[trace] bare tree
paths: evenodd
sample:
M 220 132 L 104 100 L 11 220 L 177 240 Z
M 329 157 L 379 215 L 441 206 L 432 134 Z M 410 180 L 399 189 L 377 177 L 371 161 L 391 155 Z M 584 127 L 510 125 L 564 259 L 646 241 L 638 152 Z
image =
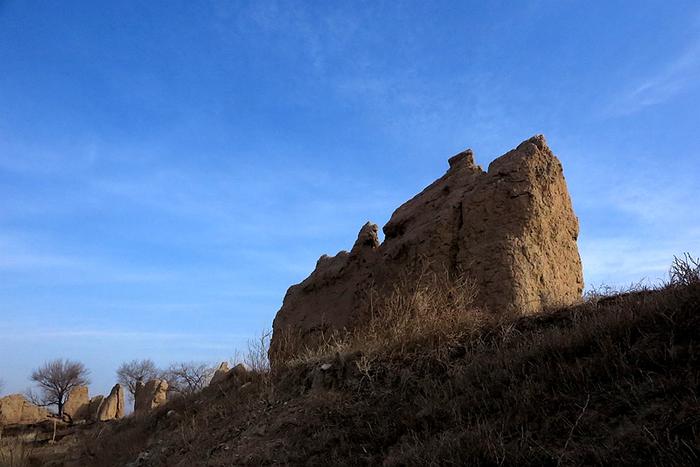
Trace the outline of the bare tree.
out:
M 70 390 L 78 386 L 87 385 L 90 380 L 86 377 L 90 374 L 83 363 L 66 359 L 58 359 L 47 362 L 42 366 L 32 372 L 30 379 L 37 384 L 39 393 L 35 398 L 38 403 L 43 406 L 55 405 L 59 416 L 63 415 L 63 407 Z
M 205 363 L 199 362 L 178 362 L 170 365 L 166 371 L 162 373 L 162 378 L 168 380 L 169 391 L 175 394 L 182 395 L 190 395 L 203 389 L 209 382 L 215 369 Z
M 0 395 L 4 389 L 4 380 L 0 379 Z
M 150 380 L 159 378 L 161 373 L 151 359 L 144 359 L 142 360 L 134 360 L 122 363 L 116 372 L 118 382 L 125 385 L 132 399 L 135 393 L 137 383 L 140 382 L 144 384 Z
M 270 362 L 268 357 L 270 340 L 272 334 L 272 330 L 264 329 L 256 338 L 248 340 L 248 348 L 243 359 L 243 363 L 249 367 L 253 371 L 259 373 L 267 373 L 270 369 Z

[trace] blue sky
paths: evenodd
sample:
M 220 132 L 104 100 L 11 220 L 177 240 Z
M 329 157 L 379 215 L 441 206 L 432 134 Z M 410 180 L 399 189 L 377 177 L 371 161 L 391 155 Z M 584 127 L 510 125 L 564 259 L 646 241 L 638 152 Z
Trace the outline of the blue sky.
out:
M 306 277 L 321 254 L 350 248 L 361 225 L 368 220 L 384 225 L 393 210 L 447 170 L 447 158 L 470 146 L 483 166 L 528 137 L 542 132 L 562 161 L 581 226 L 580 247 L 588 286 L 663 279 L 674 254 L 700 252 L 700 216 L 696 215 L 700 173 L 700 5 L 695 1 L 372 2 L 175 1 L 65 2 L 0 0 L 0 375 L 9 393 L 26 389 L 31 369 L 56 355 L 82 360 L 92 369 L 93 393 L 108 391 L 120 361 L 149 357 L 162 365 L 179 360 L 224 361 L 261 329 L 269 327 L 288 286 Z

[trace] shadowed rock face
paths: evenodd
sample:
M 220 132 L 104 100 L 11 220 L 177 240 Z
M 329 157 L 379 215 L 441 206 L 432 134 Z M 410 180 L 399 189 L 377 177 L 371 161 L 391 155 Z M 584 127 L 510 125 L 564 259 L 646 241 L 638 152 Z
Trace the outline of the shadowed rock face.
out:
M 351 251 L 342 251 L 333 257 L 321 256 L 313 273 L 301 283 L 290 287 L 274 321 L 270 355 L 273 361 L 285 339 L 311 339 L 321 331 L 351 329 L 365 318 L 368 291 L 385 292 L 403 276 L 418 271 L 424 263 L 437 270 L 446 270 L 454 275 L 467 274 L 476 284 L 478 305 L 493 312 L 512 312 L 529 313 L 545 306 L 571 303 L 580 297 L 583 289 L 582 269 L 576 241 L 578 236 L 578 221 L 573 211 L 560 162 L 547 146 L 544 137 L 540 135 L 523 142 L 518 147 L 493 161 L 486 172 L 474 162 L 472 151 L 468 150 L 450 158 L 447 173 L 397 209 L 383 229 L 385 240 L 379 244 L 376 225 L 368 223 L 363 226 Z
M 98 421 L 98 413 L 105 399 L 104 395 L 97 395 L 90 399 L 89 408 L 88 406 L 89 415 L 88 420 Z

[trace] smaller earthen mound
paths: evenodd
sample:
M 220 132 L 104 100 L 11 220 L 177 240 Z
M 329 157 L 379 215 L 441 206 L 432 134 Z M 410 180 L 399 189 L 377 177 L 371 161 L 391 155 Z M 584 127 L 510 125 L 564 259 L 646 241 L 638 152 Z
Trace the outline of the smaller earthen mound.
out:
M 90 419 L 90 405 L 89 390 L 87 386 L 77 386 L 70 390 L 67 400 L 63 408 L 63 414 L 69 421 L 74 422 Z
M 145 385 L 138 381 L 136 388 L 134 398 L 134 413 L 147 412 L 166 403 L 167 402 L 168 382 L 164 380 L 156 379 L 148 381 Z
M 0 398 L 0 424 L 6 425 L 15 424 L 31 424 L 40 422 L 49 417 L 49 412 L 45 409 L 37 406 L 28 401 L 22 394 L 13 394 Z
M 124 392 L 122 387 L 120 384 L 116 384 L 112 389 L 109 395 L 102 402 L 97 410 L 96 416 L 96 420 L 101 421 L 113 420 L 122 418 L 124 415 Z
M 217 369 L 214 374 L 209 384 L 211 386 L 222 382 L 226 377 L 230 370 L 227 362 L 222 362 Z

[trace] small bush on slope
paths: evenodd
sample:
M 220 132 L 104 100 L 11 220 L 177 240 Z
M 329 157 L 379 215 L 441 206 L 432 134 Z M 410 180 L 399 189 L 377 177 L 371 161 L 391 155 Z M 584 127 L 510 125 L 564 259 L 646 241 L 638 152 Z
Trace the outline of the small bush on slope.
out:
M 527 317 L 471 321 L 447 335 L 439 326 L 438 339 L 412 335 L 413 342 L 382 338 L 369 352 L 350 344 L 336 347 L 344 352 L 315 356 L 273 373 L 271 378 L 253 384 L 256 389 L 210 388 L 198 396 L 174 402 L 143 419 L 114 424 L 102 436 L 89 439 L 90 457 L 84 460 L 85 465 L 121 465 L 138 450 L 149 454 L 140 465 L 403 465 L 692 465 L 700 463 L 699 343 L 700 319 L 700 282 L 685 273 L 659 290 L 644 290 L 591 300 L 580 305 Z M 122 439 L 130 439 L 129 452 L 111 452 L 105 458 L 103 449 Z

